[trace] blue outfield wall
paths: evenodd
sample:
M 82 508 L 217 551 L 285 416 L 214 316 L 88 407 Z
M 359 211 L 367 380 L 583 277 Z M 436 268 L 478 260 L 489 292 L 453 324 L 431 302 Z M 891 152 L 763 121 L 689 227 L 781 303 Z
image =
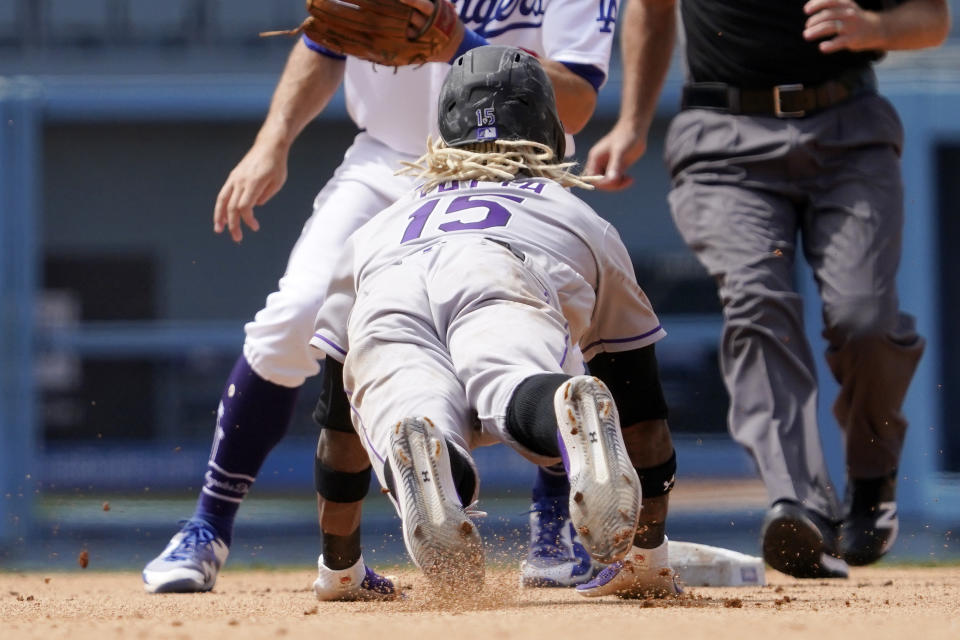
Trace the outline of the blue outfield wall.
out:
M 114 487 L 124 489 L 138 486 L 141 471 L 158 489 L 198 483 L 207 443 L 185 454 L 174 466 L 157 462 L 157 449 L 149 444 L 90 449 L 39 447 L 33 365 L 38 349 L 86 350 L 112 354 L 136 353 L 159 357 L 201 344 L 235 354 L 239 327 L 161 323 L 125 327 L 91 326 L 69 335 L 36 336 L 32 314 L 38 279 L 38 235 L 41 143 L 44 125 L 115 122 L 260 121 L 267 108 L 275 77 L 232 75 L 228 77 L 194 76 L 27 78 L 0 79 L 0 231 L 0 429 L 0 543 L 13 541 L 28 529 L 36 486 L 64 481 L 94 483 L 114 468 Z M 943 423 L 938 377 L 941 371 L 939 285 L 938 261 L 935 145 L 951 141 L 960 143 L 960 83 L 951 79 L 917 82 L 882 76 L 882 89 L 896 105 L 907 130 L 903 162 L 908 214 L 900 279 L 902 307 L 916 316 L 929 345 L 904 407 L 912 425 L 903 459 L 900 501 L 903 512 L 937 522 L 959 517 L 960 489 L 940 472 L 937 455 Z M 747 476 L 753 473 L 748 457 L 728 440 L 693 438 L 678 438 L 678 453 L 686 469 L 719 476 Z M 284 478 L 263 477 L 257 487 L 310 486 L 311 444 L 297 441 L 281 444 L 268 461 L 267 467 L 298 469 Z M 844 477 L 840 437 L 828 410 L 836 388 L 820 359 L 822 433 L 833 478 Z M 481 464 L 501 473 L 484 479 L 488 489 L 529 477 L 529 468 L 519 459 L 495 460 L 486 452 L 480 454 Z M 716 318 L 671 319 L 671 334 L 675 340 L 715 340 L 719 332 Z M 816 351 L 822 353 L 819 304 L 809 279 L 803 284 L 807 302 L 807 326 Z M 665 91 L 659 108 L 664 119 L 675 111 L 680 88 L 674 78 Z M 609 118 L 616 113 L 617 90 L 605 90 L 597 114 Z M 323 117 L 346 119 L 340 93 Z
M 33 367 L 35 353 L 33 347 L 33 303 L 37 280 L 36 229 L 39 208 L 38 161 L 42 121 L 41 88 L 38 83 L 25 79 L 6 80 L 0 77 L 0 542 L 21 536 L 28 530 L 36 483 L 36 418 Z

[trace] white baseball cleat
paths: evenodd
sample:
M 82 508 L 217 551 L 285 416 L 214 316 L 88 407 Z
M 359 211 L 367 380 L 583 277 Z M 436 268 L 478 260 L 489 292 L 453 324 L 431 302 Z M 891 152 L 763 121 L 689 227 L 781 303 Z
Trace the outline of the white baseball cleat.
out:
M 204 592 L 211 590 L 216 582 L 218 574 L 228 555 L 229 550 L 226 544 L 205 521 L 189 520 L 178 533 L 174 535 L 162 553 L 147 564 L 142 573 L 145 590 L 150 593 L 181 593 Z
M 325 566 L 322 554 L 318 559 L 318 576 L 312 586 L 319 601 L 347 601 L 392 600 L 401 596 L 396 578 L 389 576 L 382 576 L 366 565 L 362 556 L 350 568 L 336 571 Z
M 676 580 L 676 575 L 669 565 L 668 543 L 666 538 L 661 545 L 651 550 L 633 546 L 625 558 L 612 564 L 604 569 L 592 580 L 576 587 L 579 594 L 588 597 L 595 597 L 611 595 L 626 598 L 670 597 L 683 593 Z
M 612 397 L 606 386 L 596 377 L 583 375 L 571 378 L 556 391 L 554 405 L 558 422 L 561 453 L 570 484 L 569 510 L 571 519 L 584 547 L 597 562 L 608 564 L 621 560 L 630 550 L 638 523 L 641 503 L 641 490 L 638 476 L 629 458 L 620 430 L 618 414 Z
M 446 441 L 439 429 L 427 418 L 408 418 L 396 423 L 391 434 L 388 461 L 392 468 L 396 504 L 400 514 L 405 545 L 414 562 L 435 586 L 461 592 L 480 591 L 484 577 L 484 548 L 479 532 L 462 505 L 454 484 Z

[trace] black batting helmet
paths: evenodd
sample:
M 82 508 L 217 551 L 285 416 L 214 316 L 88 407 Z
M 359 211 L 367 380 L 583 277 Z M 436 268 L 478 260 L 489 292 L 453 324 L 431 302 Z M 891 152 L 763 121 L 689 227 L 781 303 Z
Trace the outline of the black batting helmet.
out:
M 557 112 L 553 87 L 543 68 L 534 56 L 518 48 L 498 45 L 486 45 L 471 50 L 454 61 L 440 91 L 438 105 L 438 121 L 440 136 L 449 147 L 457 147 L 473 143 L 500 140 L 528 140 L 543 143 L 553 149 L 558 159 L 563 159 L 565 152 L 565 134 Z

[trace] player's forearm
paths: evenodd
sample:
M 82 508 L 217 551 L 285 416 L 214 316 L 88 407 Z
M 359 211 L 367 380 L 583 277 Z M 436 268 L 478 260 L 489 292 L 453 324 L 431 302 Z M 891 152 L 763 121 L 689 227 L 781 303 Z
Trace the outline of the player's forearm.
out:
M 621 31 L 621 48 L 623 64 L 620 114 L 619 121 L 629 123 L 635 131 L 647 131 L 653 119 L 659 98 L 670 64 L 676 37 L 676 17 L 674 0 L 629 0 L 624 13 Z
M 949 33 L 950 25 L 950 15 L 946 0 L 910 0 L 878 14 L 882 36 L 881 48 L 885 50 L 910 50 L 937 46 L 943 43 Z
M 289 148 L 306 125 L 320 114 L 335 94 L 342 80 L 345 61 L 320 54 L 307 48 L 302 41 L 298 41 L 291 52 L 273 95 L 267 117 L 257 136 L 257 144 L 270 144 Z
M 550 79 L 555 91 L 558 114 L 566 132 L 572 135 L 580 132 L 592 116 L 596 106 L 597 98 L 597 92 L 587 80 L 572 71 L 560 62 L 541 58 L 541 63 Z

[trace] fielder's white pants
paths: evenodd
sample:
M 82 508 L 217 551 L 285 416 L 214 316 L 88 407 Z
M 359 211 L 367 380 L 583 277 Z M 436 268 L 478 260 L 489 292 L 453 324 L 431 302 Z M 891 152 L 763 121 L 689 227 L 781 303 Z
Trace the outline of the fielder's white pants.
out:
M 413 187 L 412 178 L 393 175 L 403 161 L 413 161 L 414 157 L 394 151 L 365 133 L 360 133 L 346 153 L 343 162 L 315 199 L 313 211 L 291 253 L 285 273 L 279 282 L 278 290 L 267 297 L 266 304 L 245 327 L 246 336 L 243 353 L 248 363 L 259 376 L 275 384 L 288 387 L 298 387 L 320 371 L 316 355 L 309 347 L 317 312 L 325 298 L 332 271 L 348 236 L 378 212 L 392 204 Z
M 350 349 L 344 362 L 345 385 L 354 409 L 353 419 L 381 484 L 392 426 L 405 417 L 426 416 L 457 443 L 468 449 L 504 441 L 537 465 L 557 462 L 526 450 L 511 438 L 505 427 L 505 414 L 512 394 L 521 381 L 540 372 L 582 374 L 585 370 L 580 349 L 571 346 L 567 324 L 555 301 L 559 298 L 549 283 L 528 260 L 522 261 L 504 246 L 478 237 L 447 240 L 385 269 L 362 282 L 348 326 Z M 476 409 L 479 425 L 474 422 L 472 408 Z

